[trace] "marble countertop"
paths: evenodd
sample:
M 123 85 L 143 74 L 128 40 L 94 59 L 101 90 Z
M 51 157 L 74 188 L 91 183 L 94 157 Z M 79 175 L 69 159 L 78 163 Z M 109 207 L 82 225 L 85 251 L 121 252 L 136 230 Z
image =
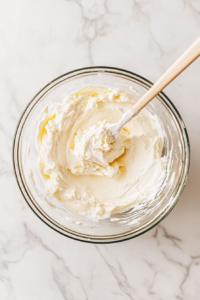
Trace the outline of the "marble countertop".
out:
M 97 245 L 78 242 L 63 236 L 52 230 L 36 217 L 26 203 L 15 180 L 12 163 L 12 146 L 15 129 L 21 114 L 32 97 L 48 82 L 62 74 L 77 68 L 99 65 L 119 67 L 132 71 L 152 81 L 156 80 L 200 34 L 200 0 L 122 0 L 29 0 L 1 1 L 0 18 L 0 97 L 1 101 L 0 112 L 0 188 L 1 192 L 0 211 L 0 300 L 103 300 L 151 300 L 195 300 L 200 299 L 200 135 L 200 58 L 167 87 L 165 92 L 178 109 L 184 120 L 188 130 L 191 146 L 191 166 L 187 185 L 178 203 L 169 216 L 156 227 L 139 237 L 122 243 L 103 245 Z

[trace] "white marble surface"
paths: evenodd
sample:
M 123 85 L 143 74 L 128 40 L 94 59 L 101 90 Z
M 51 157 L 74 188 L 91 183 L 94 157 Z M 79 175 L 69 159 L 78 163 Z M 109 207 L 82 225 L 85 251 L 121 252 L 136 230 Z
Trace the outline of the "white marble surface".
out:
M 1 193 L 0 208 L 0 300 L 83 300 L 144 299 L 167 300 L 200 299 L 200 131 L 200 59 L 191 66 L 166 89 L 166 93 L 174 103 L 185 121 L 189 134 L 191 145 L 191 167 L 187 185 L 178 203 L 170 215 L 155 228 L 142 236 L 122 243 L 107 245 L 95 245 L 77 242 L 56 233 L 39 220 L 29 208 L 20 192 L 15 179 L 12 164 L 12 146 L 14 133 L 19 117 L 34 94 L 52 79 L 73 69 L 94 65 L 102 65 L 118 67 L 130 70 L 154 82 L 170 65 L 200 34 L 200 0 L 154 0 L 150 1 L 136 0 L 28 0 L 1 0 L 0 5 L 0 138 L 0 189 Z

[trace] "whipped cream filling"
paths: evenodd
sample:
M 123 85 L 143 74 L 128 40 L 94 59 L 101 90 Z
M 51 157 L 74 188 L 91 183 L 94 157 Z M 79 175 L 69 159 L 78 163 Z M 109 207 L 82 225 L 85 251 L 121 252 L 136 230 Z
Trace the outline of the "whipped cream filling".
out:
M 127 209 L 142 201 L 153 198 L 156 194 L 165 177 L 166 167 L 166 158 L 162 157 L 163 145 L 163 131 L 159 119 L 145 108 L 127 124 L 122 129 L 118 139 L 115 143 L 107 128 L 106 124 L 118 122 L 122 116 L 137 100 L 133 95 L 116 89 L 109 90 L 103 87 L 93 87 L 87 87 L 76 93 L 69 95 L 62 103 L 58 103 L 52 114 L 49 105 L 44 110 L 38 128 L 37 143 L 39 148 L 41 172 L 45 181 L 48 196 L 56 198 L 70 209 L 82 215 L 96 219 L 108 218 L 113 214 Z

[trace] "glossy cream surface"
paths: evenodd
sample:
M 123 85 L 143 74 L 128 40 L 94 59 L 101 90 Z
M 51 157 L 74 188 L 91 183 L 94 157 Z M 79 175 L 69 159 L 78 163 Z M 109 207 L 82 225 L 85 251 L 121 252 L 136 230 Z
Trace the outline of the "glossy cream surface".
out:
M 90 86 L 68 96 L 56 106 L 53 113 L 46 107 L 42 114 L 42 119 L 39 123 L 37 140 L 40 158 L 40 167 L 46 186 L 46 191 L 49 196 L 56 198 L 70 209 L 82 215 L 95 219 L 109 218 L 112 214 L 126 210 L 138 203 L 154 197 L 163 181 L 166 170 L 166 158 L 162 157 L 163 145 L 163 132 L 159 119 L 145 108 L 127 124 L 121 130 L 118 140 L 114 142 L 107 129 L 106 124 L 118 122 L 122 116 L 137 100 L 133 95 L 119 90 Z

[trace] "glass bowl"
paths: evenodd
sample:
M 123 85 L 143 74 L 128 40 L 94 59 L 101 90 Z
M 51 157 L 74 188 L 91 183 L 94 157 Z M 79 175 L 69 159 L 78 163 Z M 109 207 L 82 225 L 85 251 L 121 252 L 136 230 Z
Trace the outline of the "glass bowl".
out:
M 45 184 L 40 172 L 39 163 L 39 154 L 36 145 L 36 137 L 38 122 L 38 117 L 40 113 L 49 102 L 53 104 L 62 100 L 66 95 L 90 85 L 97 85 L 120 89 L 132 94 L 139 99 L 153 84 L 141 76 L 121 69 L 106 67 L 91 67 L 72 71 L 57 78 L 44 87 L 33 99 L 28 105 L 22 115 L 17 127 L 13 147 L 13 160 L 16 177 L 18 184 L 25 199 L 31 208 L 39 218 L 52 228 L 62 234 L 74 239 L 87 242 L 100 243 L 108 243 L 126 240 L 137 236 L 145 232 L 153 227 L 169 214 L 177 202 L 186 183 L 189 169 L 190 154 L 189 141 L 186 129 L 183 121 L 177 110 L 164 93 L 162 92 L 148 104 L 147 108 L 160 119 L 165 134 L 163 155 L 167 157 L 167 167 L 165 179 L 155 198 L 147 200 L 135 206 L 127 211 L 113 215 L 108 219 L 98 221 L 98 222 L 79 215 L 71 211 L 56 199 L 52 199 L 47 196 L 45 190 Z

